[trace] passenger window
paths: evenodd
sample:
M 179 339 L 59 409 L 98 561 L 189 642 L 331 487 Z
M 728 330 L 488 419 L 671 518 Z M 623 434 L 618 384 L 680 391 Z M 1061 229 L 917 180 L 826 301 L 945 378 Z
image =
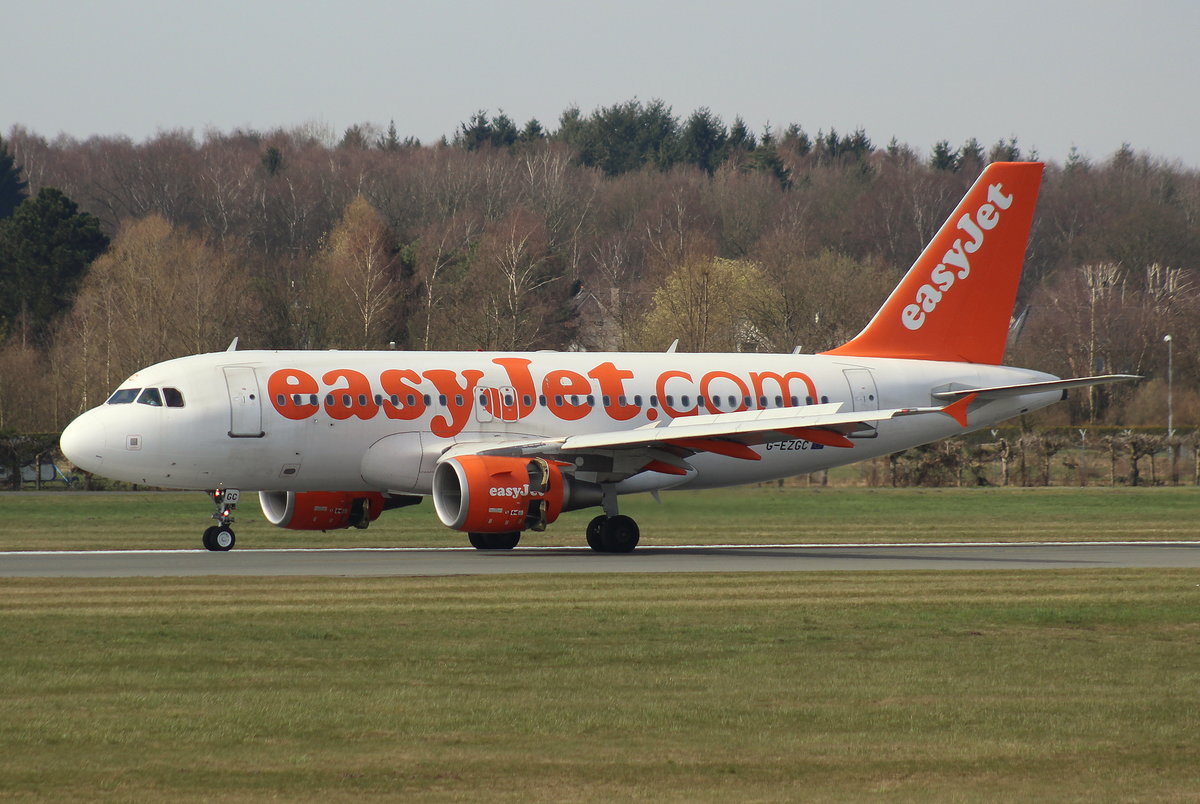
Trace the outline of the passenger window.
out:
M 162 399 L 158 388 L 147 388 L 142 391 L 137 400 L 138 404 L 160 407 L 162 406 Z
M 131 403 L 136 399 L 138 394 L 141 389 L 121 389 L 117 391 L 108 399 L 107 404 L 127 404 Z
M 164 400 L 167 407 L 179 408 L 184 407 L 184 402 L 182 394 L 179 390 L 174 388 L 164 387 L 162 390 Z

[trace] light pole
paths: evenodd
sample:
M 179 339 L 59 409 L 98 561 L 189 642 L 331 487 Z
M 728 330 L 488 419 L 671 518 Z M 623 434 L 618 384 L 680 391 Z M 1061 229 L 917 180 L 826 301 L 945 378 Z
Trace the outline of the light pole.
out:
M 1172 384 L 1173 386 L 1173 367 L 1172 352 L 1173 340 L 1171 334 L 1166 334 L 1163 339 L 1167 345 L 1168 353 L 1168 387 L 1167 392 L 1168 414 L 1168 445 L 1170 460 L 1170 472 L 1172 485 L 1178 485 L 1178 445 L 1174 442 Z
M 1168 349 L 1168 387 L 1167 392 L 1168 414 L 1168 437 L 1173 437 L 1173 417 L 1172 394 L 1173 371 L 1172 350 L 1172 346 L 1173 340 L 1171 334 L 1166 334 L 1163 339 L 1166 344 Z

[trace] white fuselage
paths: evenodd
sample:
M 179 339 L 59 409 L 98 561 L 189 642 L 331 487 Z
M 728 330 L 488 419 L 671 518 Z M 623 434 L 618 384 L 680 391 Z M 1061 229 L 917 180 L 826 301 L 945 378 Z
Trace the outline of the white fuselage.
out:
M 943 405 L 933 393 L 964 388 L 1039 382 L 1057 378 L 1034 370 L 966 363 L 814 355 L 544 352 L 530 353 L 438 352 L 338 352 L 234 351 L 191 356 L 161 363 L 133 374 L 122 389 L 177 389 L 182 406 L 131 401 L 98 406 L 77 418 L 62 435 L 63 449 L 80 468 L 127 482 L 181 489 L 233 488 L 276 491 L 365 490 L 429 495 L 434 466 L 444 451 L 459 445 L 627 430 L 682 416 L 838 402 L 850 411 Z M 913 416 L 881 421 L 871 437 L 856 437 L 851 448 L 822 446 L 797 438 L 754 445 L 759 461 L 706 453 L 691 456 L 688 476 L 644 473 L 617 484 L 618 494 L 664 488 L 705 488 L 774 479 L 860 461 L 993 424 L 1062 399 L 1060 391 L 1045 391 L 984 401 L 971 408 L 966 430 L 950 416 Z

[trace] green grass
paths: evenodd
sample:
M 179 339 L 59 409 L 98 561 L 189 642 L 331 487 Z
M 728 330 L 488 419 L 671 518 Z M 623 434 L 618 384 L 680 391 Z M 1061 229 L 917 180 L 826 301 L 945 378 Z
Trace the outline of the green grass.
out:
M 643 544 L 945 541 L 1190 540 L 1197 538 L 1196 511 L 1200 509 L 1200 487 L 1113 488 L 992 488 L 898 489 L 777 487 L 773 485 L 663 494 L 661 506 L 646 494 L 621 499 L 622 511 L 635 517 L 641 526 Z M 174 548 L 198 548 L 200 533 L 210 522 L 211 505 L 203 493 L 102 493 L 45 492 L 40 494 L 0 494 L 0 550 Z M 344 530 L 327 533 L 282 530 L 268 525 L 259 512 L 256 495 L 246 495 L 235 524 L 239 548 L 336 546 L 367 547 L 465 545 L 465 535 L 443 528 L 429 503 L 386 513 L 367 530 Z M 585 525 L 596 509 L 566 513 L 543 534 L 525 533 L 522 544 L 582 544 Z
M 0 592 L 0 797 L 70 800 L 483 800 L 955 800 L 1194 800 L 1200 778 L 1200 573 L 1192 571 L 1085 571 L 352 579 L 247 579 L 5 580 Z

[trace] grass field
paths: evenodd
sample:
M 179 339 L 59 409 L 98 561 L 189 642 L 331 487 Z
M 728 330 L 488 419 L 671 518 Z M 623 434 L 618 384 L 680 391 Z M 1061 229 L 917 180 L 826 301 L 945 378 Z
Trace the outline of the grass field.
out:
M 1200 487 L 1104 488 L 955 488 L 931 489 L 806 488 L 765 486 L 663 494 L 661 506 L 646 494 L 622 499 L 622 512 L 635 516 L 642 529 L 642 544 L 957 541 L 1123 540 L 1128 539 L 1193 540 L 1199 536 Z M 0 550 L 196 548 L 213 508 L 203 493 L 105 493 L 45 492 L 38 494 L 0 494 Z M 369 547 L 466 545 L 465 535 L 443 528 L 429 503 L 386 513 L 367 530 L 344 530 L 328 533 L 280 530 L 268 524 L 259 513 L 256 495 L 246 495 L 235 524 L 239 548 L 336 546 Z M 584 527 L 596 509 L 566 513 L 543 534 L 525 533 L 522 544 L 582 544 Z
M 143 800 L 695 801 L 1196 800 L 1200 781 L 1200 572 L 1193 570 L 1035 571 L 409 578 L 4 579 L 0 584 L 0 799 Z M 1091 489 L 811 489 L 762 487 L 630 499 L 623 509 L 641 522 L 645 543 L 1161 539 L 1195 539 L 1195 488 Z M 0 550 L 195 547 L 211 507 L 202 494 L 0 494 Z M 293 532 L 269 527 L 250 501 L 239 514 L 239 547 L 445 545 L 466 541 L 438 524 L 429 505 L 389 513 L 367 531 Z M 574 512 L 526 543 L 579 543 L 590 512 Z
M 68 800 L 355 800 L 381 798 L 427 801 L 658 801 L 1195 800 L 1200 783 L 1200 575 L 1193 571 L 1082 571 L 365 579 L 5 580 L 0 591 L 0 798 Z

